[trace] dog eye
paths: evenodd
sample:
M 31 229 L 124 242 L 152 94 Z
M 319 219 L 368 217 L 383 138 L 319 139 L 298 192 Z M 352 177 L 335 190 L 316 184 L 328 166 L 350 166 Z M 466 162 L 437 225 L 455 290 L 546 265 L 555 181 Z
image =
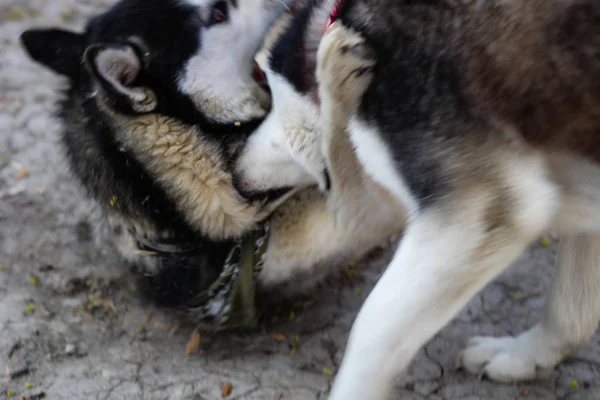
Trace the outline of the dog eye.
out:
M 226 1 L 217 1 L 213 6 L 211 10 L 211 22 L 214 24 L 218 24 L 227 21 L 228 17 L 228 6 Z

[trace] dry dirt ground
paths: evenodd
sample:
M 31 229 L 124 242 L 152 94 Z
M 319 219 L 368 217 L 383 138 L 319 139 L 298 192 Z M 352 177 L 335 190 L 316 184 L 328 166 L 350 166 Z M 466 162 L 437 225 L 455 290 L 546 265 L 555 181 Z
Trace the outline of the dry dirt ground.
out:
M 139 303 L 125 272 L 119 269 L 110 247 L 96 241 L 92 233 L 96 214 L 68 173 L 58 145 L 58 123 L 50 116 L 61 81 L 26 58 L 16 38 L 26 27 L 55 25 L 80 28 L 86 17 L 105 7 L 111 0 L 0 0 L 0 219 L 0 363 L 7 373 L 0 372 L 0 398 L 95 399 L 220 399 L 225 386 L 231 385 L 230 399 L 324 399 L 343 352 L 350 323 L 381 270 L 382 260 L 359 265 L 358 276 L 348 271 L 316 291 L 314 298 L 277 311 L 278 318 L 271 318 L 259 333 L 213 337 L 203 333 L 196 353 L 184 354 L 193 329 L 186 325 L 179 326 L 176 317 Z M 600 338 L 597 334 L 590 344 L 559 367 L 549 379 L 534 384 L 498 385 L 455 370 L 455 358 L 467 338 L 475 334 L 511 334 L 521 332 L 539 319 L 555 253 L 556 242 L 550 238 L 548 247 L 538 242 L 510 271 L 493 283 L 421 351 L 407 374 L 398 383 L 394 399 L 415 399 L 600 399 Z

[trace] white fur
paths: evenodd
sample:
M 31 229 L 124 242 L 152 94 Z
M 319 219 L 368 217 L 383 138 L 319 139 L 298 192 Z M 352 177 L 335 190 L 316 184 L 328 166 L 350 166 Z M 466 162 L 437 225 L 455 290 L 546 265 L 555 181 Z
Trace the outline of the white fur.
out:
M 314 177 L 307 173 L 294 159 L 290 154 L 287 139 L 284 134 L 279 117 L 276 112 L 271 112 L 260 126 L 249 139 L 237 162 L 237 175 L 240 180 L 242 187 L 252 188 L 252 190 L 263 190 L 287 186 L 302 186 L 309 185 L 315 182 Z
M 533 239 L 549 226 L 558 205 L 558 190 L 545 176 L 546 171 L 539 157 L 534 156 L 527 159 L 507 161 L 507 183 L 512 183 L 510 191 L 517 204 L 511 215 L 511 223 L 508 228 L 492 233 L 486 231 L 484 218 L 489 199 L 484 196 L 472 196 L 458 207 L 428 210 L 425 214 L 418 214 L 410 224 L 393 260 L 363 306 L 353 326 L 345 356 L 331 393 L 330 400 L 367 400 L 384 399 L 391 390 L 395 376 L 405 369 L 418 349 L 440 329 L 482 288 L 517 258 Z
M 379 183 L 397 197 L 399 201 L 407 207 L 409 216 L 415 215 L 418 209 L 418 203 L 411 194 L 402 177 L 397 174 L 397 168 L 387 147 L 381 139 L 375 129 L 369 127 L 363 122 L 359 118 L 353 117 L 350 121 L 348 128 L 351 140 L 356 150 L 357 156 L 364 168 L 366 173 L 374 180 Z
M 598 165 L 573 156 L 550 154 L 528 148 L 524 151 L 515 151 L 515 147 L 526 145 L 508 140 L 490 154 L 491 182 L 465 183 L 467 190 L 448 193 L 446 199 L 422 211 L 400 173 L 390 151 L 376 129 L 354 116 L 346 129 L 364 171 L 373 181 L 381 185 L 406 207 L 411 218 L 403 239 L 391 263 L 361 309 L 352 329 L 344 358 L 330 394 L 332 400 L 383 400 L 390 391 L 397 374 L 405 369 L 418 349 L 437 332 L 482 288 L 509 265 L 535 239 L 544 231 L 552 228 L 569 235 L 562 242 L 559 266 L 553 282 L 544 319 L 539 325 L 515 338 L 477 338 L 470 341 L 460 360 L 467 369 L 499 381 L 531 379 L 544 375 L 566 356 L 587 341 L 596 329 L 600 316 L 600 216 L 600 169 Z M 327 116 L 321 119 L 324 140 L 332 139 L 337 145 L 325 152 L 330 169 L 336 169 L 336 179 L 332 182 L 336 200 L 329 203 L 337 213 L 339 204 L 350 205 L 360 193 L 355 187 L 372 181 L 359 179 L 352 160 L 342 165 L 346 157 L 331 157 L 339 148 L 350 154 L 343 142 L 345 129 L 333 132 L 348 114 L 348 96 L 355 96 L 356 75 L 352 68 L 338 68 L 353 52 L 341 51 L 341 42 L 357 43 L 353 32 L 335 32 L 335 41 L 326 35 L 319 49 L 319 58 L 337 53 L 340 60 L 316 67 L 320 78 L 321 110 Z M 326 221 L 332 226 L 345 227 L 369 217 L 365 198 L 355 203 L 361 212 L 345 213 L 345 220 Z M 285 174 L 270 175 L 262 172 L 252 184 L 267 188 L 274 182 L 281 186 Z M 258 160 L 268 140 L 253 144 L 254 160 Z M 275 100 L 275 108 L 290 106 L 293 95 Z M 499 217 L 499 225 L 490 230 L 488 218 Z M 508 199 L 505 209 L 497 210 L 495 201 Z M 281 281 L 280 271 L 272 271 L 273 281 Z M 267 160 L 276 159 L 274 147 Z M 373 203 L 373 216 L 380 206 Z M 243 169 L 251 169 L 252 163 L 248 162 Z M 356 221 L 351 220 L 353 215 L 361 215 Z
M 273 108 L 260 128 L 254 133 L 237 162 L 236 171 L 241 186 L 249 190 L 261 190 L 286 186 L 303 186 L 309 184 L 316 184 L 322 189 L 327 185 L 324 173 L 326 164 L 321 151 L 321 122 L 319 116 L 319 108 L 310 96 L 298 93 L 288 81 L 271 71 L 268 67 L 265 54 L 259 54 L 257 60 L 266 73 L 273 98 Z M 303 46 L 307 57 L 307 68 L 316 61 L 310 56 L 316 53 L 329 16 L 336 0 L 325 0 L 312 14 L 304 40 Z M 283 27 L 275 26 L 278 33 Z
M 235 119 L 246 120 L 263 117 L 270 107 L 270 99 L 267 93 L 259 87 L 252 77 L 252 69 L 253 59 L 271 22 L 280 14 L 287 2 L 272 0 L 246 0 L 238 2 L 238 7 L 229 7 L 229 20 L 225 22 L 205 28 L 200 33 L 200 45 L 198 53 L 189 59 L 184 72 L 178 82 L 179 89 L 192 97 L 197 107 L 210 118 L 216 121 L 229 122 Z M 198 7 L 198 11 L 203 18 L 208 18 L 213 0 L 195 0 L 191 3 Z
M 320 134 L 321 126 L 318 108 L 310 98 L 295 91 L 289 82 L 267 69 L 267 75 L 273 95 L 273 108 L 261 126 L 253 133 L 238 160 L 236 170 L 243 187 L 250 187 L 255 190 L 286 186 L 301 186 L 317 183 L 321 187 L 325 187 L 325 165 L 320 146 Z

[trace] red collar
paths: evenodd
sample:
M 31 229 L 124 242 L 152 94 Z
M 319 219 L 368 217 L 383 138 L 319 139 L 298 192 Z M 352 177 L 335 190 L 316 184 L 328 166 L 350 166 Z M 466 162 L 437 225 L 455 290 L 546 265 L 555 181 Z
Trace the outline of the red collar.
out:
M 327 24 L 325 28 L 325 31 L 327 31 L 331 25 L 337 18 L 338 13 L 341 6 L 343 2 L 343 0 L 336 0 L 336 1 L 333 8 L 328 20 Z

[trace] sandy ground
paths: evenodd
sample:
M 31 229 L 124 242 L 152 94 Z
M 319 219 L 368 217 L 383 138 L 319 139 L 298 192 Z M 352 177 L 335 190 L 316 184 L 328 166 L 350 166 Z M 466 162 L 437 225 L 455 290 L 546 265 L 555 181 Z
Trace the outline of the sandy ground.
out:
M 110 247 L 96 241 L 92 233 L 97 215 L 70 176 L 57 144 L 59 125 L 50 115 L 61 81 L 27 59 L 17 41 L 18 36 L 26 27 L 55 25 L 79 28 L 89 15 L 105 7 L 111 0 L 0 0 L 0 178 L 0 363 L 8 372 L 0 374 L 0 397 L 63 399 L 218 399 L 226 385 L 231 384 L 230 399 L 324 399 L 342 355 L 349 327 L 362 302 L 381 270 L 382 260 L 363 263 L 356 279 L 343 274 L 315 292 L 315 299 L 281 310 L 261 331 L 250 335 L 202 336 L 197 353 L 185 355 L 192 328 L 180 326 L 173 316 L 139 303 L 125 272 L 119 269 Z M 467 338 L 476 334 L 511 334 L 521 332 L 539 319 L 557 245 L 552 239 L 548 247 L 536 243 L 514 267 L 473 300 L 465 310 L 421 351 L 406 375 L 397 381 L 396 399 L 600 399 L 600 336 L 596 336 L 587 347 L 559 367 L 549 379 L 534 384 L 498 385 L 455 370 L 455 359 Z

